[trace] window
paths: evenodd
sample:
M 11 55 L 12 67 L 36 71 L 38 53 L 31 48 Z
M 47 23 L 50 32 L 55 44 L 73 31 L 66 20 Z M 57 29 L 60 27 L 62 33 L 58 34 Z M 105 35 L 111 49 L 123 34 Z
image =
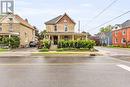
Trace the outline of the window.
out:
M 13 19 L 14 18 L 9 18 L 9 22 L 10 20 L 12 23 Z
M 121 42 L 123 43 L 126 43 L 126 39 L 124 38 L 123 37 Z
M 2 24 L 0 24 L 0 33 L 2 30 Z
M 115 31 L 115 36 L 117 36 L 118 32 L 119 31 Z
M 57 26 L 55 25 L 54 27 L 54 31 L 57 32 Z
M 2 31 L 2 27 L 0 27 L 0 33 Z
M 115 38 L 115 43 L 118 43 L 118 40 L 119 39 Z
M 66 23 L 64 26 L 65 33 L 66 32 L 68 31 L 68 27 Z
M 27 33 L 25 31 L 25 38 L 27 38 Z
M 124 29 L 122 32 L 122 35 L 125 35 L 126 33 Z
M 11 22 L 9 25 L 9 32 L 12 32 L 13 30 L 13 24 Z
M 115 27 L 115 29 L 118 29 L 118 27 Z

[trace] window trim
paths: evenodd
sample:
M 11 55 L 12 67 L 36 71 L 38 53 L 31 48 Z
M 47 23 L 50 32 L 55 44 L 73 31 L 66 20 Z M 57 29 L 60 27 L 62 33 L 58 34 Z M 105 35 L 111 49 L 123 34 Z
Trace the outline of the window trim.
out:
M 57 25 L 54 26 L 54 31 L 57 32 Z
M 67 32 L 68 32 L 68 25 L 66 23 L 64 26 L 64 31 Z
M 115 43 L 118 43 L 118 40 L 119 39 L 115 38 Z
M 119 35 L 118 34 L 118 31 L 115 31 L 115 36 Z
M 126 38 L 122 38 L 121 43 L 124 44 L 126 43 Z M 124 43 L 124 41 L 125 41 L 125 42 Z
M 122 32 L 122 35 L 125 35 L 126 33 L 126 31 L 124 29 Z

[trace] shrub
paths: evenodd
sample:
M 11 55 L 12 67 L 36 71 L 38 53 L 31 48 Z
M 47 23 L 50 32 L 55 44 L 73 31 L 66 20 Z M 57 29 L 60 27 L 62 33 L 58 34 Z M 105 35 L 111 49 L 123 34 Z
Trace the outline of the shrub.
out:
M 51 42 L 48 40 L 44 40 L 43 43 L 44 48 L 45 48 L 49 49 L 51 45 Z
M 0 37 L 0 44 L 5 46 L 9 46 L 10 43 L 10 48 L 18 48 L 20 44 L 20 40 L 18 36 L 11 36 L 10 38 L 8 37 Z
M 11 48 L 18 48 L 20 44 L 20 40 L 19 37 L 15 36 L 13 36 L 9 39 Z

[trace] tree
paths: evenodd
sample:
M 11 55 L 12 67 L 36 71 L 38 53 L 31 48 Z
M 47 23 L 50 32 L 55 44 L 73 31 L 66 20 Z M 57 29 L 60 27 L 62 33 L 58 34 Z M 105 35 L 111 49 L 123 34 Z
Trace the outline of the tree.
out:
M 42 40 L 45 38 L 45 33 L 47 33 L 47 31 L 45 29 L 43 32 L 42 30 L 39 34 L 39 39 Z
M 39 31 L 37 27 L 35 26 L 34 25 L 35 32 L 35 36 L 39 37 Z
M 112 30 L 112 26 L 110 24 L 109 26 L 103 27 L 100 29 L 100 32 L 110 32 Z

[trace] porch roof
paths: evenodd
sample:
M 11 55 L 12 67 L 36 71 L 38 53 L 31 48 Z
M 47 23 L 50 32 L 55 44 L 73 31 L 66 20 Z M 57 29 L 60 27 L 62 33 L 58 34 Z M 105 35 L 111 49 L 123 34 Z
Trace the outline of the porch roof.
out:
M 87 34 L 85 33 L 81 33 L 69 32 L 49 32 L 44 35 L 69 35 L 82 36 L 87 36 Z
M 14 32 L 10 32 L 8 33 L 0 33 L 0 35 L 15 35 L 19 36 L 19 33 Z

